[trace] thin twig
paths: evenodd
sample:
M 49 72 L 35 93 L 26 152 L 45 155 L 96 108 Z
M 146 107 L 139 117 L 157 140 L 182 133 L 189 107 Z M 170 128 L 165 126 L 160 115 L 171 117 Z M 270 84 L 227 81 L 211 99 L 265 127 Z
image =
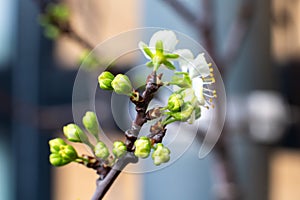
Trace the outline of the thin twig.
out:
M 102 180 L 101 179 L 97 180 L 97 185 L 96 190 L 92 198 L 92 200 L 101 200 L 104 196 L 123 169 L 130 163 L 135 163 L 139 160 L 138 159 L 132 152 L 127 152 L 122 158 L 117 161 L 113 167 L 109 172 L 106 177 Z
M 215 51 L 215 45 L 213 41 L 214 37 L 213 33 L 215 29 L 215 23 L 213 15 L 213 2 L 210 0 L 203 0 L 202 3 L 202 19 L 203 23 L 202 25 L 197 27 L 198 29 L 199 34 L 199 38 L 202 38 L 204 46 L 208 52 L 212 57 L 215 57 L 216 52 Z
M 187 23 L 195 27 L 197 27 L 201 26 L 201 22 L 194 13 L 189 10 L 183 3 L 177 0 L 161 0 L 164 2 L 176 11 L 176 13 L 182 17 Z
M 227 37 L 225 44 L 225 49 L 222 54 L 220 59 L 222 64 L 227 68 L 231 65 L 234 60 L 236 60 L 240 53 L 241 46 L 245 43 L 245 39 L 246 39 L 249 32 L 250 27 L 252 20 L 253 22 L 255 7 L 256 1 L 250 0 L 245 0 L 241 6 L 239 10 L 238 15 L 232 24 Z
M 69 37 L 86 49 L 91 50 L 94 48 L 94 45 L 80 35 L 72 26 L 70 22 L 70 20 L 69 20 L 66 22 L 62 23 L 58 21 L 53 21 L 53 22 L 60 31 L 62 35 Z M 55 1 L 35 0 L 34 1 L 37 5 L 39 9 L 41 14 L 46 12 L 46 9 L 49 4 L 54 2 Z
M 94 47 L 94 45 L 87 40 L 85 39 L 79 34 L 74 30 L 70 24 L 71 23 L 67 23 L 66 26 L 63 26 L 59 27 L 62 32 L 65 36 L 69 37 L 78 43 L 83 47 L 89 50 L 92 50 Z

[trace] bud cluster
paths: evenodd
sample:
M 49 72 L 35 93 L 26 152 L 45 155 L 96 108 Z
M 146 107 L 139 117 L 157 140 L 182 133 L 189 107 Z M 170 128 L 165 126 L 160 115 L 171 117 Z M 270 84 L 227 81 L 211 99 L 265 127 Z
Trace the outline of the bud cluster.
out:
M 78 156 L 76 151 L 72 146 L 65 143 L 63 139 L 59 138 L 57 138 L 49 141 L 50 150 L 51 154 L 50 153 L 49 159 L 50 163 L 54 166 L 62 166 L 67 164 L 71 162 L 76 160 Z
M 160 164 L 168 162 L 170 159 L 170 150 L 161 143 L 159 143 L 155 146 L 152 146 L 150 139 L 147 137 L 143 136 L 141 137 L 135 141 L 134 146 L 135 144 L 135 150 L 134 154 L 138 157 L 143 159 L 149 157 L 150 153 L 151 153 L 151 149 L 154 149 L 151 156 L 155 165 L 160 165 Z
M 104 71 L 99 75 L 98 80 L 100 88 L 104 90 L 113 90 L 118 94 L 130 96 L 134 95 L 133 94 L 133 88 L 131 82 L 127 76 L 122 74 L 117 74 L 119 75 L 115 76 L 109 72 L 108 71 Z

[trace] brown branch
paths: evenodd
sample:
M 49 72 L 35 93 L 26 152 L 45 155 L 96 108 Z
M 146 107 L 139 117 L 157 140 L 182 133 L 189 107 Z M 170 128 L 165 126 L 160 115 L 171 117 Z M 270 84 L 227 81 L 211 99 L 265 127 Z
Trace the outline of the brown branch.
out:
M 152 125 L 150 129 L 151 135 L 150 133 L 147 137 L 151 139 L 152 144 L 159 143 L 161 143 L 165 135 L 167 130 L 165 125 L 163 125 L 162 126 L 161 121 L 156 122 L 154 125 Z
M 200 39 L 202 36 L 204 46 L 208 52 L 212 57 L 215 57 L 216 52 L 215 51 L 215 46 L 213 40 L 213 33 L 215 30 L 215 26 L 213 14 L 213 2 L 210 0 L 203 0 L 202 3 L 202 21 L 203 21 L 202 25 L 197 27 L 198 29 Z
M 97 187 L 95 192 L 91 200 L 98 200 L 102 199 L 113 183 L 124 168 L 130 163 L 136 163 L 139 159 L 133 154 L 134 148 L 134 143 L 138 136 L 140 129 L 150 118 L 150 112 L 147 112 L 148 105 L 153 98 L 157 90 L 162 86 L 161 81 L 162 74 L 156 76 L 156 72 L 152 72 L 147 78 L 146 85 L 145 89 L 142 95 L 139 95 L 135 97 L 131 97 L 131 101 L 136 105 L 136 110 L 137 114 L 135 119 L 132 124 L 131 128 L 125 132 L 126 140 L 127 151 L 126 155 L 119 159 L 110 170 L 104 171 L 108 173 L 103 177 L 98 179 L 97 183 Z M 103 171 L 101 168 L 100 172 Z M 152 111 L 155 113 L 155 110 Z M 101 167 L 102 165 L 98 166 Z
M 201 26 L 201 22 L 198 20 L 197 16 L 190 11 L 183 3 L 177 0 L 161 0 L 164 2 L 176 11 L 176 13 L 182 17 L 186 22 L 193 26 L 194 26 L 197 24 L 196 28 L 197 27 Z
M 126 140 L 125 145 L 126 143 L 127 149 L 128 151 L 132 151 L 134 150 L 134 146 L 133 145 L 135 141 L 136 140 L 140 129 L 143 125 L 148 119 L 147 114 L 147 109 L 149 104 L 157 90 L 163 85 L 161 83 L 160 85 L 162 74 L 156 76 L 156 72 L 152 72 L 147 78 L 147 82 L 145 90 L 142 95 L 138 95 L 138 99 L 131 98 L 131 101 L 136 105 L 135 109 L 136 109 L 137 114 L 134 121 L 133 122 L 131 128 L 125 132 Z
M 78 43 L 83 47 L 89 50 L 92 50 L 94 47 L 94 45 L 84 38 L 74 30 L 71 25 L 69 20 L 66 22 L 62 22 L 55 20 L 57 19 L 52 19 L 52 23 L 60 30 L 61 34 L 69 37 Z M 45 13 L 46 11 L 47 6 L 51 3 L 53 3 L 53 1 L 38 0 L 34 0 L 34 1 L 37 5 L 40 11 L 40 13 Z
M 69 37 L 78 43 L 83 47 L 89 50 L 92 50 L 94 47 L 94 45 L 85 39 L 73 29 L 69 21 L 66 23 L 55 22 L 55 24 L 60 30 L 62 34 L 68 37 Z
M 224 138 L 224 131 L 223 134 L 216 145 L 214 149 L 214 152 L 216 156 L 215 160 L 215 164 L 217 172 L 216 172 L 219 176 L 218 186 L 216 191 L 217 197 L 217 199 L 224 200 L 241 200 L 242 198 L 240 188 L 237 182 L 232 161 L 230 157 L 229 148 L 228 150 L 228 145 Z
M 132 152 L 129 152 L 126 154 L 120 159 L 116 162 L 112 169 L 108 172 L 107 176 L 103 179 L 98 179 L 97 182 L 97 187 L 95 192 L 92 198 L 92 200 L 101 200 L 104 196 L 123 169 L 130 163 L 135 163 L 139 160 L 138 159 Z
M 240 8 L 237 16 L 232 24 L 227 37 L 225 45 L 225 49 L 222 54 L 220 59 L 223 66 L 229 68 L 233 61 L 237 59 L 237 58 L 240 54 L 240 50 L 246 39 L 249 32 L 250 27 L 252 20 L 253 22 L 256 1 L 250 0 L 244 0 L 244 1 Z

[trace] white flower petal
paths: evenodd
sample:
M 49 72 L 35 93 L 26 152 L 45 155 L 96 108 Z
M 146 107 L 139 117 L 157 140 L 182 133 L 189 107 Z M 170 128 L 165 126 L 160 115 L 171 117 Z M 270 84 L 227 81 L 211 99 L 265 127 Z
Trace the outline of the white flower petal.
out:
M 175 47 L 178 41 L 176 35 L 173 31 L 165 30 L 161 30 L 163 31 L 159 31 L 155 33 L 154 33 L 150 40 L 149 45 L 150 49 L 155 48 L 156 43 L 159 39 L 160 40 L 163 42 L 163 47 L 165 51 L 170 53 L 174 51 L 175 49 Z
M 185 89 L 183 93 L 184 95 L 184 101 L 187 102 L 192 102 L 195 97 L 195 94 L 193 89 L 192 88 L 188 88 L 186 89 Z
M 208 64 L 204 56 L 204 53 L 202 53 L 198 55 L 193 62 L 193 66 L 190 70 L 190 77 L 192 78 L 196 77 L 200 75 L 204 77 L 210 75 L 209 62 Z
M 186 49 L 179 49 L 175 51 L 174 52 L 174 53 L 179 55 L 180 57 L 178 58 L 178 62 L 180 67 L 183 72 L 188 72 L 188 69 L 191 62 L 193 61 L 194 57 L 193 53 L 190 50 Z
M 194 90 L 196 96 L 200 104 L 200 105 L 204 105 L 205 104 L 205 100 L 203 94 L 203 82 L 202 78 L 198 77 L 197 78 L 193 78 L 192 81 L 192 86 Z
M 174 52 L 174 53 L 180 55 L 180 57 L 184 58 L 184 60 L 193 60 L 194 58 L 194 56 L 192 52 L 188 49 L 179 49 L 175 51 Z

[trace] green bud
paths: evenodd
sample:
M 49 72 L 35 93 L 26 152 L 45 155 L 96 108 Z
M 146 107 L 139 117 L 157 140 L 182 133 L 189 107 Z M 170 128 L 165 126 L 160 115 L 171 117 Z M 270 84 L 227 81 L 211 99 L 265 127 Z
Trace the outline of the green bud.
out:
M 135 141 L 134 146 L 135 144 L 135 150 L 134 154 L 138 157 L 143 158 L 147 158 L 149 156 L 151 149 L 151 143 L 149 138 L 143 136 L 141 137 Z
M 176 119 L 178 121 L 187 121 L 191 116 L 193 112 L 194 108 L 191 104 L 192 103 L 186 102 L 188 103 L 184 103 L 181 111 L 174 113 L 170 113 L 170 115 Z
M 62 156 L 60 154 L 56 153 L 52 153 L 51 155 L 50 153 L 49 159 L 50 163 L 54 166 L 62 166 L 67 164 L 70 163 L 65 160 L 63 160 Z
M 72 147 L 74 146 L 68 145 L 63 146 L 61 147 L 61 151 L 58 153 L 61 154 L 64 160 L 66 160 L 70 161 L 70 162 L 75 160 L 78 156 L 76 150 Z
M 47 8 L 47 12 L 54 18 L 60 21 L 61 22 L 66 22 L 69 18 L 70 14 L 69 10 L 67 6 L 63 4 L 50 4 Z
M 64 134 L 69 141 L 74 142 L 78 142 L 89 143 L 86 134 L 82 131 L 80 127 L 75 124 L 72 124 L 72 123 L 65 126 L 64 125 L 63 130 Z
M 175 93 L 174 93 L 171 95 L 170 96 L 168 100 L 168 104 L 167 108 L 171 111 L 176 112 L 180 111 L 182 106 L 183 106 L 184 102 L 182 96 L 182 95 Z
M 118 74 L 111 83 L 112 86 L 114 90 L 117 94 L 121 94 L 131 96 L 132 92 L 132 87 L 131 83 L 129 79 L 126 75 L 120 74 Z
M 99 127 L 98 121 L 95 113 L 90 111 L 87 111 L 85 115 L 82 120 L 83 124 L 87 131 L 93 135 L 96 139 L 98 139 Z
M 63 145 L 67 145 L 63 139 L 59 138 L 54 138 L 56 139 L 53 139 L 49 141 L 50 151 L 52 153 L 58 153 L 60 149 L 61 146 Z
M 113 74 L 107 71 L 105 71 L 101 73 L 98 78 L 99 85 L 101 89 L 106 90 L 113 90 L 114 88 L 112 86 L 112 82 L 114 79 L 115 78 Z
M 117 157 L 115 158 L 119 158 L 121 157 L 127 152 L 127 148 L 125 144 L 123 142 L 117 141 L 115 143 L 114 141 L 113 147 L 113 151 L 112 149 L 113 154 Z
M 95 145 L 94 149 L 95 155 L 100 158 L 104 160 L 106 160 L 109 155 L 109 151 L 105 144 L 103 142 L 99 142 Z
M 152 154 L 152 158 L 154 162 L 155 165 L 160 165 L 160 164 L 168 162 L 170 159 L 170 150 L 166 147 L 164 147 L 164 145 L 160 143 L 159 142 L 156 146 L 156 148 Z
M 50 163 L 54 166 L 62 166 L 67 164 L 75 160 L 78 156 L 76 150 L 70 145 L 61 145 L 60 148 L 61 149 L 57 152 L 50 154 L 49 159 Z
M 58 27 L 54 25 L 50 24 L 47 24 L 45 27 L 44 31 L 44 35 L 48 38 L 51 39 L 55 39 L 59 37 L 61 33 Z

